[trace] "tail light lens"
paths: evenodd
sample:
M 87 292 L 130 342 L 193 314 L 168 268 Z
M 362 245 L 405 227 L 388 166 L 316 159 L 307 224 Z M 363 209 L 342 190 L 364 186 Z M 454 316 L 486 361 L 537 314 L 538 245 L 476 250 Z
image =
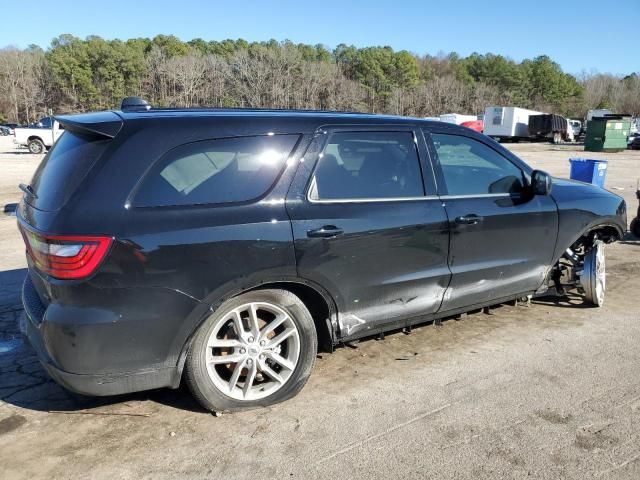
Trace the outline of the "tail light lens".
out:
M 20 225 L 20 229 L 26 245 L 27 250 L 37 268 L 55 278 L 62 279 L 84 279 L 94 273 L 105 257 L 112 243 L 112 238 L 103 236 L 83 236 L 49 235 L 34 232 Z

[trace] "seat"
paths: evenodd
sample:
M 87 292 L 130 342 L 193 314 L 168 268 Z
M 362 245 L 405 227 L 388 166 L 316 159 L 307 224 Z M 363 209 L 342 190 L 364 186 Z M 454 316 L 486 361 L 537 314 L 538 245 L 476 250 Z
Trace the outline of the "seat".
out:
M 319 199 L 339 199 L 352 198 L 354 195 L 354 187 L 355 179 L 343 166 L 339 164 L 337 158 L 331 154 L 325 154 L 320 160 L 315 173 L 317 191 Z
M 359 172 L 359 177 L 361 184 L 361 190 L 366 193 L 366 197 L 385 197 L 402 196 L 401 187 L 394 177 L 396 169 L 394 160 L 382 152 L 369 153 L 365 158 Z

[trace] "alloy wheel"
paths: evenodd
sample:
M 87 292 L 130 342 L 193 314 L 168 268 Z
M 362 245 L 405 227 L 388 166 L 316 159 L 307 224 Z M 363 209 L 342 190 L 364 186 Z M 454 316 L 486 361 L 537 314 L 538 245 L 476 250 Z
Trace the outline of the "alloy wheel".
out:
M 300 334 L 290 315 L 280 307 L 266 302 L 252 302 L 240 306 L 229 311 L 216 322 L 207 341 L 205 362 L 210 379 L 220 392 L 236 400 L 247 401 L 257 400 L 269 396 L 282 388 L 294 372 L 300 356 Z

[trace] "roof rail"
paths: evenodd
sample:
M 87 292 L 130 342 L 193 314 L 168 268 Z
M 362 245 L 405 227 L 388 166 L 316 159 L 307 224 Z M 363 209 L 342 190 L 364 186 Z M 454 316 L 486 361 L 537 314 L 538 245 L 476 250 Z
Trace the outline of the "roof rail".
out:
M 132 97 L 127 97 L 122 100 L 121 105 L 121 111 L 133 111 L 150 110 L 151 106 L 148 102 L 141 98 L 136 96 L 130 96 Z

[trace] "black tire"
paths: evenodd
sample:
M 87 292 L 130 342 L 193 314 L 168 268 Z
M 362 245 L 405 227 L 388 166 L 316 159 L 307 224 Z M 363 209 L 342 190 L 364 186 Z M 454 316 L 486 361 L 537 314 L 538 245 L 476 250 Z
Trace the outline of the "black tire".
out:
M 28 142 L 28 147 L 29 151 L 33 154 L 40 154 L 44 152 L 45 150 L 45 146 L 41 139 L 35 138 L 37 139 L 33 139 Z
M 640 238 L 640 217 L 637 217 L 632 220 L 630 227 L 630 231 L 636 238 Z
M 188 351 L 185 366 L 185 381 L 196 400 L 206 409 L 213 412 L 234 412 L 272 405 L 289 399 L 296 395 L 306 383 L 311 373 L 317 354 L 317 335 L 313 319 L 307 308 L 298 297 L 286 290 L 266 289 L 246 293 L 225 301 L 200 327 Z M 217 387 L 209 374 L 206 363 L 207 345 L 210 336 L 223 317 L 234 309 L 253 302 L 264 302 L 278 307 L 286 312 L 295 325 L 299 334 L 300 346 L 297 363 L 286 382 L 269 396 L 255 400 L 238 400 L 226 394 Z

